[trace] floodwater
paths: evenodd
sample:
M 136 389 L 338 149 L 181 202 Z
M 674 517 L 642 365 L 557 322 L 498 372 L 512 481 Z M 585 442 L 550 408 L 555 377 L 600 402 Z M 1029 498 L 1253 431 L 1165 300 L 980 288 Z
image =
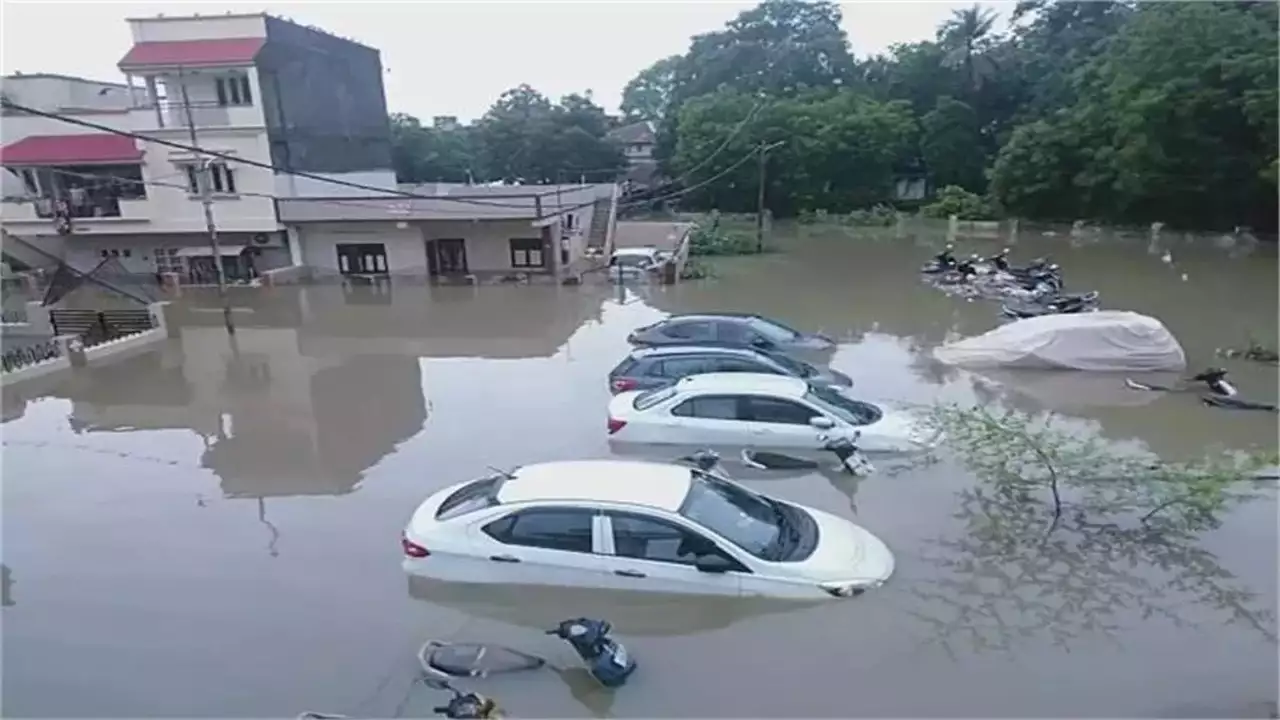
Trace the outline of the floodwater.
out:
M 1038 541 L 1043 526 L 985 520 L 968 475 L 949 465 L 837 483 L 818 475 L 753 484 L 785 497 L 852 517 L 885 540 L 898 556 L 898 572 L 886 587 L 853 600 L 808 604 L 661 597 L 497 587 L 484 591 L 406 578 L 400 568 L 399 532 L 420 500 L 434 490 L 498 466 L 609 454 L 604 430 L 607 372 L 625 351 L 628 331 L 676 310 L 760 311 L 842 340 L 833 362 L 871 400 L 996 399 L 1096 422 L 1108 438 L 1140 441 L 1166 456 L 1188 457 L 1209 447 L 1266 448 L 1276 444 L 1275 415 L 1202 408 L 1193 397 L 1125 393 L 1115 378 L 983 377 L 935 368 L 921 353 L 949 337 L 995 326 L 995 306 L 953 299 L 920 284 L 915 271 L 942 240 L 846 238 L 808 231 L 772 256 L 718 261 L 715 278 L 671 287 L 430 287 L 397 283 L 389 292 L 328 286 L 233 291 L 238 337 L 230 344 L 212 295 L 190 289 L 174 302 L 182 333 L 157 351 L 5 395 L 3 435 L 3 701 L 6 716 L 293 716 L 305 709 L 368 716 L 426 716 L 443 696 L 416 683 L 415 649 L 426 639 L 494 641 L 545 656 L 562 668 L 474 683 L 522 717 L 859 716 L 1266 716 L 1277 699 L 1277 506 L 1272 494 L 1236 510 L 1211 534 L 1144 544 L 1068 523 L 1051 544 Z M 1245 396 L 1275 401 L 1276 368 L 1213 358 L 1213 349 L 1258 340 L 1275 346 L 1277 323 L 1275 248 L 1225 249 L 1211 243 L 1081 242 L 1038 237 L 1014 246 L 1017 259 L 1052 252 L 1073 290 L 1099 289 L 1106 307 L 1138 310 L 1162 318 L 1182 341 L 1193 365 L 1224 364 Z M 606 617 L 641 663 L 630 684 L 613 694 L 592 686 L 567 646 L 541 634 L 539 626 L 577 613 Z

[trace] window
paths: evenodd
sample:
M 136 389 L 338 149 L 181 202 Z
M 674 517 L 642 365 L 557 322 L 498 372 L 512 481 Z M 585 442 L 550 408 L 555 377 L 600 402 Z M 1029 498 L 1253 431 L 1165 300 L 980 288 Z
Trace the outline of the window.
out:
M 128 258 L 126 257 L 131 257 L 131 249 L 126 248 L 122 250 L 122 256 Z
M 694 417 L 707 419 L 738 420 L 738 398 L 734 396 L 703 396 L 687 400 L 671 410 L 672 415 L 684 417 Z
M 510 239 L 511 267 L 516 268 L 539 268 L 544 267 L 542 240 L 538 239 Z
M 235 194 L 237 190 L 234 170 L 221 163 L 212 163 L 209 167 L 209 176 L 212 192 L 224 194 Z M 200 171 L 199 166 L 189 163 L 185 168 L 187 179 L 187 186 L 188 192 L 194 195 L 201 195 Z
M 755 396 L 748 396 L 744 398 L 745 404 L 745 418 L 755 422 L 800 425 L 808 425 L 811 419 L 821 413 L 795 402 L 783 399 Z
M 506 544 L 574 552 L 592 553 L 592 530 L 594 513 L 588 510 L 565 508 L 561 509 L 533 509 L 514 513 L 484 526 L 483 531 L 499 542 Z
M 630 514 L 610 513 L 615 552 L 615 556 L 692 566 L 696 564 L 698 557 L 712 554 L 727 557 L 707 538 L 689 530 L 659 519 Z
M 225 106 L 252 105 L 251 86 L 247 75 L 235 74 L 225 77 L 217 78 L 215 88 L 219 106 Z
M 714 532 L 745 551 L 763 559 L 770 559 L 777 554 L 776 542 L 784 531 L 786 522 L 769 500 L 733 482 L 693 470 L 693 480 L 690 489 L 678 511 L 682 516 Z
M 644 411 L 662 403 L 674 396 L 676 391 L 672 385 L 662 388 L 642 393 L 635 398 L 633 402 L 633 407 L 639 411 Z
M 873 405 L 853 400 L 835 388 L 811 385 L 807 394 L 811 400 L 816 401 L 819 405 L 830 409 L 832 413 L 853 425 L 867 425 L 878 421 L 882 416 L 880 409 Z
M 435 514 L 436 520 L 446 520 L 499 504 L 496 496 L 505 478 L 499 475 L 474 481 L 464 486 L 453 493 L 440 505 Z
M 155 253 L 155 261 L 157 272 L 162 273 L 175 273 L 182 274 L 185 272 L 184 259 L 178 256 L 178 248 L 158 248 Z
M 707 321 L 684 321 L 667 323 L 660 329 L 663 335 L 673 338 L 693 340 L 710 340 L 712 336 L 712 324 Z
M 575 216 L 571 213 L 565 214 L 565 229 L 571 230 L 574 229 Z
M 694 356 L 681 358 L 669 358 L 656 364 L 657 369 L 654 374 L 668 378 L 681 378 L 696 374 L 714 372 L 716 369 L 711 358 Z
M 739 358 L 724 357 L 715 360 L 714 372 L 741 372 L 758 373 L 779 374 L 775 369 L 765 364 L 753 362 L 746 359 Z
M 751 328 L 773 342 L 784 343 L 791 342 L 802 336 L 799 332 L 776 322 L 757 317 L 749 318 L 748 323 Z

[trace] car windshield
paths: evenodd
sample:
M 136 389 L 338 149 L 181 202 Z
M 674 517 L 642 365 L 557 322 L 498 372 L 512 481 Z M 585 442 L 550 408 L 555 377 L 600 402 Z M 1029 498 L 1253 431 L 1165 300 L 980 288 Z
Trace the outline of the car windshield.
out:
M 661 388 L 641 393 L 634 399 L 633 406 L 636 410 L 643 411 L 648 409 L 665 401 L 674 395 L 676 391 L 674 386 L 666 386 Z
M 797 377 L 807 378 L 812 377 L 818 373 L 817 368 L 809 364 L 791 357 L 783 353 L 770 352 L 761 353 L 788 371 L 794 373 Z
M 855 400 L 834 388 L 817 385 L 810 385 L 807 396 L 811 401 L 829 410 L 848 423 L 855 425 L 867 425 L 875 422 L 881 418 L 882 414 L 880 410 L 873 405 Z
M 613 256 L 611 263 L 613 265 L 627 267 L 637 267 L 653 263 L 653 258 L 645 254 L 635 254 L 629 253 L 627 254 L 621 254 Z
M 798 339 L 801 335 L 799 332 L 773 321 L 756 317 L 750 319 L 748 324 L 755 330 L 763 335 L 770 340 L 776 342 L 790 342 Z
M 729 481 L 698 471 L 693 471 L 693 479 L 688 493 L 678 511 L 683 516 L 717 534 L 754 556 L 764 559 L 771 559 L 780 538 L 786 531 L 784 516 L 765 498 Z

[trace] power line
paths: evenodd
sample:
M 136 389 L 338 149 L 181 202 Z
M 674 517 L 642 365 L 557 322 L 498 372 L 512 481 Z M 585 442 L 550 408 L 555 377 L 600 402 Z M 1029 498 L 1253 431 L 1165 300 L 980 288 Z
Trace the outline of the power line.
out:
M 670 182 L 674 183 L 681 182 L 708 164 L 720 154 L 737 136 L 755 116 L 764 105 L 764 101 L 757 101 L 748 113 L 734 128 L 722 142 L 708 157 Z
M 629 207 L 663 201 L 684 195 L 707 185 L 725 176 L 742 165 L 762 151 L 763 147 L 756 147 L 731 165 L 715 175 L 687 188 L 662 196 L 637 200 L 619 204 L 620 208 L 624 206 Z M 770 149 L 783 144 L 783 140 L 766 147 Z
M 14 103 L 0 97 L 0 107 L 77 126 L 185 151 L 218 159 L 228 163 L 235 163 L 270 170 L 274 173 L 309 179 L 333 185 L 374 192 L 384 197 L 393 196 L 415 199 L 435 200 L 485 206 L 527 209 L 528 205 L 493 202 L 456 196 L 435 196 L 421 195 L 396 189 L 388 189 L 324 176 L 308 172 L 277 168 L 271 164 L 239 157 L 225 153 L 118 129 L 57 113 L 46 112 Z M 545 193 L 534 193 L 526 197 L 540 197 Z

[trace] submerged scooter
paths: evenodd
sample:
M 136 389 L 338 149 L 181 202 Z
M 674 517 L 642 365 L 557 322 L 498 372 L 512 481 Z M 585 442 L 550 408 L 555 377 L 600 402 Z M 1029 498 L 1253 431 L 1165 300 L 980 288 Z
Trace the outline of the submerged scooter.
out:
M 545 632 L 568 641 L 586 665 L 589 673 L 605 687 L 613 688 L 623 685 L 638 665 L 629 655 L 624 646 L 609 637 L 611 626 L 607 621 L 584 618 L 562 621 L 557 627 Z
M 433 713 L 457 720 L 474 720 L 504 717 L 503 713 L 494 700 L 483 695 L 473 692 L 464 693 L 453 687 L 445 680 L 437 678 L 427 678 L 424 682 L 430 688 L 449 691 L 453 695 L 446 705 L 432 707 Z
M 426 673 L 439 679 L 454 678 L 482 678 L 492 674 L 538 669 L 548 664 L 545 659 L 504 646 L 469 643 L 447 643 L 429 640 L 419 651 L 419 662 Z M 545 633 L 566 639 L 585 663 L 588 671 L 598 682 L 607 687 L 619 687 L 638 667 L 623 645 L 609 637 L 612 627 L 607 621 L 584 618 L 576 618 L 563 621 Z

